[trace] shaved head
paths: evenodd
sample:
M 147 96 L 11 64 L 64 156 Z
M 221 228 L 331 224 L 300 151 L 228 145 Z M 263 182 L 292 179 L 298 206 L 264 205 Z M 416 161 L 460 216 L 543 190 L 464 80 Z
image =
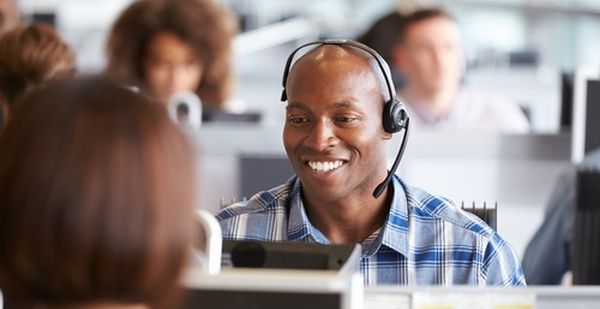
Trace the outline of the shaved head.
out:
M 358 48 L 346 45 L 330 44 L 322 44 L 301 56 L 292 66 L 288 79 L 288 84 L 293 80 L 297 70 L 316 70 L 325 72 L 341 66 L 350 64 L 350 68 L 344 73 L 353 75 L 359 78 L 377 88 L 383 102 L 391 99 L 387 88 L 386 79 L 375 58 L 367 52 Z M 387 74 L 389 74 L 389 67 L 384 65 Z

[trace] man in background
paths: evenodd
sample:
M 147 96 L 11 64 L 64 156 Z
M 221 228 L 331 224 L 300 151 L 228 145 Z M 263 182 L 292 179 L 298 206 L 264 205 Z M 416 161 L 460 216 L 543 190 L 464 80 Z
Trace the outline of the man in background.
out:
M 406 16 L 396 45 L 393 51 L 393 62 L 405 78 L 405 85 L 400 90 L 399 96 L 406 104 L 414 126 L 439 129 L 479 129 L 512 133 L 528 133 L 529 127 L 527 119 L 517 105 L 511 102 L 463 88 L 461 82 L 464 64 L 460 31 L 454 18 L 447 12 L 439 8 L 418 10 Z

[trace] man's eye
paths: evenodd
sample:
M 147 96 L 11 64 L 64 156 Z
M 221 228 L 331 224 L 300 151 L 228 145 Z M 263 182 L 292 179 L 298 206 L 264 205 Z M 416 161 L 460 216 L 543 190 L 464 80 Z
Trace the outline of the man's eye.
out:
M 348 123 L 356 120 L 358 118 L 354 117 L 343 116 L 339 116 L 335 118 L 336 122 Z
M 292 123 L 293 124 L 304 124 L 309 122 L 309 120 L 307 117 L 303 117 L 296 116 L 292 117 L 288 117 L 288 122 Z

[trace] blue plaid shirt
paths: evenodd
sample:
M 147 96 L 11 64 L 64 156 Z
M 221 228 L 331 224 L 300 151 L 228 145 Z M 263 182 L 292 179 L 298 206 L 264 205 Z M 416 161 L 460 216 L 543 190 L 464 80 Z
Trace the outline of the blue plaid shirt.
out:
M 452 285 L 456 284 L 514 286 L 525 285 L 525 280 L 517 255 L 507 242 L 481 220 L 473 215 L 462 211 L 448 200 L 431 195 L 419 189 L 405 185 L 397 176 L 393 178 L 393 199 L 389 214 L 383 226 L 362 242 L 361 270 L 366 285 L 385 284 L 420 285 Z M 223 230 L 223 238 L 269 241 L 283 241 L 331 243 L 322 233 L 312 225 L 307 216 L 300 192 L 302 183 L 294 176 L 287 183 L 268 191 L 260 192 L 247 201 L 229 206 L 217 215 Z

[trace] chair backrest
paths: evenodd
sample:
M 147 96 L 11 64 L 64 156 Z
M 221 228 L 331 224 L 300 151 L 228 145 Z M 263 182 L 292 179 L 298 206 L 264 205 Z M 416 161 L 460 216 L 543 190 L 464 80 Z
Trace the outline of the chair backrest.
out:
M 494 203 L 494 207 L 488 207 L 486 202 L 483 202 L 483 207 L 477 207 L 474 201 L 471 206 L 465 206 L 463 201 L 461 204 L 461 209 L 465 211 L 469 212 L 475 215 L 481 219 L 492 228 L 497 231 L 497 203 Z

